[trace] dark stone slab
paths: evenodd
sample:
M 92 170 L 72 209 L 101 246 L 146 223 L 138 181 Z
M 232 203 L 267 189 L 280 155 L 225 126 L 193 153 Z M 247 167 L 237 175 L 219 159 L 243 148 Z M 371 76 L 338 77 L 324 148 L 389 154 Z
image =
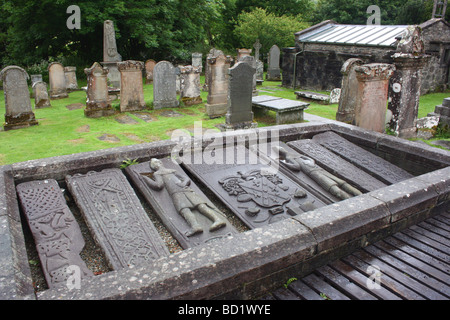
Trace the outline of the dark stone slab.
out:
M 304 140 L 299 140 L 288 143 L 288 146 L 292 147 L 294 150 L 315 160 L 318 165 L 340 178 L 350 182 L 353 185 L 361 191 L 366 192 L 376 190 L 387 185 L 378 180 L 367 173 L 356 167 L 314 141 L 307 139 Z
M 323 133 L 314 136 L 313 141 L 318 143 L 324 147 L 338 155 L 381 181 L 388 184 L 393 184 L 413 177 L 413 175 L 370 152 L 352 143 L 335 133 L 330 131 Z
M 120 142 L 120 139 L 116 136 L 112 134 L 103 134 L 102 136 L 98 137 L 97 138 L 102 141 L 113 142 Z
M 283 142 L 278 142 L 276 146 L 269 148 L 270 144 L 263 145 L 259 144 L 255 147 L 251 147 L 252 150 L 258 149 L 260 157 L 266 156 L 271 161 L 273 161 L 279 165 L 281 171 L 297 183 L 317 196 L 323 201 L 328 204 L 340 201 L 361 194 L 361 192 L 355 188 L 349 183 L 343 179 L 341 179 L 326 171 L 318 165 L 310 158 L 300 154 Z
M 297 208 L 299 212 L 306 212 L 324 206 L 324 202 L 307 190 L 293 181 L 275 168 L 269 166 L 253 152 L 243 147 L 228 147 L 223 149 L 223 159 L 218 158 L 211 164 L 182 163 L 188 170 L 210 189 L 250 228 L 257 228 L 290 217 L 289 208 Z M 210 154 L 218 151 L 209 146 L 205 150 L 205 154 Z
M 81 103 L 73 103 L 75 104 L 66 105 L 66 108 L 71 111 L 74 110 L 83 109 L 85 106 Z
M 85 243 L 79 227 L 76 221 L 67 205 L 61 190 L 58 184 L 55 180 L 46 180 L 44 181 L 35 181 L 23 183 L 17 186 L 17 191 L 22 208 L 35 241 L 41 264 L 47 284 L 51 288 L 60 283 L 67 283 L 70 277 L 78 271 L 73 267 L 76 266 L 80 272 L 79 274 L 83 279 L 94 275 L 87 267 L 80 255 Z
M 230 235 L 237 233 L 236 229 L 229 223 L 224 215 L 213 205 L 199 188 L 189 179 L 180 166 L 168 158 L 160 159 L 163 167 L 156 171 L 151 168 L 151 162 L 147 162 L 127 167 L 126 171 L 133 183 L 152 207 L 172 234 L 184 249 L 191 247 L 225 238 Z M 192 223 L 195 227 L 196 221 L 203 232 L 192 234 L 193 228 Z M 180 211 L 190 209 L 193 215 L 184 218 Z M 211 230 L 214 220 L 222 224 L 220 228 Z M 209 218 L 200 212 L 200 210 L 209 210 L 205 213 L 211 217 Z
M 143 112 L 133 112 L 132 114 L 142 120 L 148 123 L 149 122 L 155 121 L 156 119 L 152 117 L 149 113 Z
M 117 116 L 116 115 L 115 120 L 118 122 L 122 124 L 138 124 L 138 121 L 137 121 L 131 117 L 125 114 L 121 114 Z
M 112 269 L 116 270 L 130 266 L 144 264 L 170 254 L 159 236 L 156 229 L 147 215 L 134 191 L 123 174 L 119 169 L 106 169 L 101 172 L 90 172 L 84 175 L 78 174 L 66 177 L 66 183 L 89 227 L 98 245 L 102 247 Z

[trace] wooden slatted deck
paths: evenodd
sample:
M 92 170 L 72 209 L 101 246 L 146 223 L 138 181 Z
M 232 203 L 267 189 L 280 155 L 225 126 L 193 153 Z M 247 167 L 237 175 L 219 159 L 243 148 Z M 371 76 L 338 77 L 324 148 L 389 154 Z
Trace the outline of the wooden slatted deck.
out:
M 326 299 L 337 300 L 448 300 L 450 296 L 450 213 L 443 213 L 422 222 L 365 248 L 358 250 L 350 255 L 317 269 L 312 273 L 283 287 L 262 298 L 272 300 L 322 300 Z

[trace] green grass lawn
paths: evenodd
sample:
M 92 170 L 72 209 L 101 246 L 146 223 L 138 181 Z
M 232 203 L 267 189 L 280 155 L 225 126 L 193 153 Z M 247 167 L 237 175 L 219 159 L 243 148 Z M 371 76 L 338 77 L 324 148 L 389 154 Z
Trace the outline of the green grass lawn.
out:
M 67 110 L 66 105 L 78 103 L 85 105 L 86 95 L 84 91 L 77 91 L 69 94 L 69 98 L 51 101 L 52 107 L 34 110 L 37 119 L 40 125 L 22 129 L 7 131 L 0 131 L 0 165 L 50 157 L 148 142 L 169 139 L 173 130 L 183 128 L 192 131 L 195 121 L 202 121 L 203 128 L 215 129 L 217 124 L 224 123 L 225 118 L 210 119 L 204 114 L 207 92 L 201 93 L 204 103 L 195 106 L 158 110 L 147 110 L 154 120 L 150 122 L 146 122 L 130 113 L 125 113 L 137 122 L 136 124 L 122 124 L 114 119 L 118 115 L 96 119 L 86 118 L 83 109 Z M 280 87 L 281 82 L 272 82 L 266 81 L 259 87 L 260 95 L 268 95 L 291 99 L 295 99 L 294 90 Z M 434 111 L 435 105 L 440 104 L 445 97 L 449 96 L 449 92 L 425 95 L 420 101 L 419 117 L 423 117 L 428 113 Z M 311 104 L 306 112 L 334 120 L 338 104 L 331 105 Z M 255 115 L 255 119 L 260 127 L 275 125 L 275 113 L 271 112 L 265 115 Z M 153 100 L 153 85 L 144 85 L 144 94 L 147 105 L 151 107 Z M 106 134 L 117 136 L 120 141 L 111 142 L 98 140 L 98 137 Z M 183 117 L 164 117 L 161 113 L 168 110 L 173 110 L 184 115 Z M 0 98 L 0 114 L 4 116 L 5 110 L 4 99 Z M 113 102 L 113 106 L 118 108 L 119 100 Z M 80 81 L 80 86 L 86 85 Z M 34 109 L 34 99 L 31 102 Z M 1 98 L 4 91 L 0 91 Z M 204 82 L 203 76 L 200 83 Z

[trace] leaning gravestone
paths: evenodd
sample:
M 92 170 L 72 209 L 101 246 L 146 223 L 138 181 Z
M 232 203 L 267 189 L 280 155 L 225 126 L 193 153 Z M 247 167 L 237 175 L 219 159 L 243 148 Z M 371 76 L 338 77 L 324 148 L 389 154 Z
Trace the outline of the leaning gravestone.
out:
M 156 64 L 156 63 L 154 60 L 150 59 L 145 62 L 145 70 L 146 80 L 146 84 L 150 84 L 153 83 L 153 71 Z
M 345 160 L 314 141 L 307 139 L 288 142 L 287 145 L 299 153 L 311 158 L 321 167 L 339 178 L 348 182 L 362 192 L 370 192 L 386 186 L 387 184 L 384 183 Z
M 184 162 L 183 166 L 205 185 L 214 192 L 217 197 L 251 229 L 261 227 L 281 220 L 291 216 L 292 209 L 307 212 L 326 205 L 320 199 L 301 186 L 297 184 L 282 173 L 271 168 L 254 153 L 244 146 L 240 147 L 229 147 L 223 148 L 223 158 L 218 157 L 216 163 L 196 164 Z M 217 149 L 209 149 L 208 156 L 213 153 L 217 156 Z
M 49 73 L 49 78 L 50 92 L 49 90 L 50 99 L 61 99 L 69 97 L 67 93 L 66 78 L 63 64 L 56 62 L 54 62 L 49 65 L 48 69 Z
M 181 86 L 180 99 L 185 106 L 189 106 L 198 104 L 202 103 L 201 93 L 200 86 L 200 79 L 201 67 L 186 66 L 182 66 L 180 69 Z
M 281 81 L 280 58 L 280 50 L 278 46 L 277 45 L 273 45 L 269 51 L 268 64 L 268 68 L 266 78 L 269 81 Z
M 17 66 L 10 66 L 3 69 L 0 73 L 0 77 L 3 81 L 3 85 L 5 101 L 5 118 L 4 129 L 5 131 L 37 125 L 38 123 L 32 110 L 30 95 L 28 87 L 27 80 L 29 77 L 25 70 Z
M 109 72 L 107 68 L 103 68 L 99 63 L 95 62 L 90 68 L 86 68 L 84 71 L 87 76 L 87 89 L 86 93 L 87 95 L 86 108 L 84 112 L 85 116 L 91 118 L 96 118 L 100 117 L 113 115 L 115 111 L 112 107 L 109 97 L 108 88 L 108 83 L 107 76 L 108 72 Z
M 356 101 L 357 94 L 358 88 L 358 84 L 356 76 L 355 68 L 364 64 L 364 62 L 360 59 L 354 58 L 350 58 L 342 65 L 341 72 L 343 75 L 341 86 L 341 92 L 339 100 L 338 110 L 336 114 L 336 120 L 350 124 L 353 124 L 355 115 Z
M 95 239 L 98 244 L 104 251 L 110 265 L 113 270 L 135 266 L 147 263 L 169 254 L 168 250 L 148 216 L 135 193 L 120 169 L 106 169 L 101 172 L 90 172 L 84 175 L 79 174 L 66 177 L 66 183 L 72 195 Z
M 181 245 L 185 249 L 224 238 L 237 232 L 222 213 L 212 204 L 195 183 L 191 181 L 180 166 L 171 159 L 167 158 L 162 160 L 152 159 L 151 161 L 127 167 L 126 171 L 133 183 L 152 207 L 168 229 Z
M 314 136 L 313 140 L 352 164 L 368 173 L 379 180 L 387 184 L 393 184 L 413 177 L 413 175 L 366 150 L 354 144 L 335 133 L 331 132 L 326 132 Z
M 76 73 L 76 67 L 70 66 L 64 68 L 66 81 L 66 87 L 69 92 L 71 91 L 75 91 L 79 90 Z
M 41 264 L 47 284 L 51 288 L 58 284 L 66 283 L 75 271 L 82 278 L 93 276 L 93 274 L 87 267 L 80 254 L 85 244 L 81 231 L 65 200 L 61 189 L 55 180 L 47 180 L 43 181 L 35 181 L 23 183 L 17 186 L 17 191 L 20 203 L 34 239 Z
M 208 93 L 207 102 L 205 106 L 207 115 L 211 118 L 219 117 L 225 115 L 227 111 L 228 99 L 228 70 L 230 67 L 232 60 L 230 56 L 225 56 L 222 51 L 218 50 L 214 52 L 216 56 L 209 55 L 207 61 L 208 71 Z
M 253 120 L 252 102 L 253 90 L 253 82 L 255 71 L 255 69 L 246 62 L 239 62 L 228 70 L 229 77 L 228 96 L 228 101 L 226 118 L 226 122 L 222 127 L 223 130 L 231 129 L 232 130 L 250 128 L 254 128 L 258 126 Z
M 177 100 L 176 85 L 176 72 L 174 66 L 170 62 L 166 61 L 161 61 L 156 64 L 154 70 L 154 89 L 153 87 L 154 100 L 153 104 L 155 109 L 168 108 L 179 107 L 179 101 Z
M 118 69 L 121 75 L 120 112 L 135 111 L 142 110 L 146 108 L 146 104 L 144 98 L 142 75 L 142 71 L 144 67 L 144 63 L 140 61 L 129 60 L 117 63 Z
M 51 105 L 49 97 L 46 83 L 42 81 L 37 81 L 39 82 L 34 83 L 32 87 L 34 99 L 35 99 L 35 108 L 38 109 L 47 107 L 51 107 Z
M 113 88 L 120 88 L 121 82 L 120 73 L 118 69 L 117 62 L 122 61 L 122 57 L 118 52 L 115 33 L 114 24 L 111 20 L 104 21 L 103 46 L 103 60 L 102 65 L 108 68 L 109 72 L 108 77 L 110 84 Z

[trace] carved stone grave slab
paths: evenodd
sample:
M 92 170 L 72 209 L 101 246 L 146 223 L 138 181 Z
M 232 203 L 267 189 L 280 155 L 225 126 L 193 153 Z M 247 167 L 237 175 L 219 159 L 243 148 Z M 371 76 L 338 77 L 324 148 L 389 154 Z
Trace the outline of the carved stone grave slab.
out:
M 224 238 L 237 232 L 235 228 L 228 222 L 226 218 L 209 200 L 195 183 L 191 181 L 181 167 L 170 159 L 160 159 L 162 166 L 158 171 L 151 167 L 151 162 L 147 162 L 131 166 L 126 168 L 126 172 L 135 186 L 139 190 L 146 200 L 153 208 L 168 229 L 184 249 Z M 196 226 L 203 231 L 192 234 Z M 182 211 L 189 209 L 187 215 Z M 220 222 L 215 224 L 216 230 L 213 226 L 215 222 Z
M 270 144 L 263 145 L 259 144 L 251 146 L 250 149 L 258 152 L 259 157 L 266 157 L 268 160 L 278 164 L 281 172 L 285 174 L 290 178 L 310 192 L 314 194 L 324 202 L 328 204 L 334 203 L 355 196 L 362 194 L 362 193 L 345 180 L 337 177 L 316 164 L 314 160 L 297 152 L 286 144 L 282 142 L 278 142 L 278 146 L 273 146 L 270 149 Z
M 116 270 L 130 266 L 144 264 L 169 254 L 168 250 L 160 237 L 150 219 L 143 208 L 137 196 L 120 169 L 107 169 L 100 172 L 90 172 L 84 175 L 80 174 L 66 177 L 66 183 L 89 227 L 95 240 L 104 252 L 112 269 Z
M 332 131 L 313 136 L 313 140 L 334 153 L 383 182 L 388 184 L 392 184 L 412 178 L 413 175 L 383 159 L 364 149 L 352 143 Z
M 286 144 L 296 151 L 313 159 L 319 166 L 336 176 L 347 181 L 358 189 L 363 192 L 369 192 L 386 186 L 386 184 L 373 177 L 367 173 L 348 162 L 314 141 L 307 139 L 290 142 Z
M 87 267 L 85 263 L 80 257 L 80 253 L 85 245 L 79 226 L 66 203 L 62 192 L 56 180 L 45 180 L 43 181 L 35 181 L 23 183 L 17 186 L 17 191 L 20 202 L 35 242 L 41 263 L 42 268 L 47 284 L 51 288 L 60 283 L 67 283 L 69 279 L 73 274 L 78 273 L 83 279 L 94 275 Z
M 286 176 L 281 172 L 269 167 L 264 160 L 260 158 L 253 152 L 242 146 L 240 147 L 227 147 L 223 149 L 222 156 L 218 156 L 219 151 L 212 148 L 208 152 L 205 148 L 205 153 L 211 152 L 217 156 L 215 163 L 204 164 L 186 163 L 181 164 L 197 178 L 216 194 L 219 199 L 226 205 L 250 228 L 257 228 L 290 217 L 290 207 L 300 208 L 304 212 L 311 211 L 326 204 Z

